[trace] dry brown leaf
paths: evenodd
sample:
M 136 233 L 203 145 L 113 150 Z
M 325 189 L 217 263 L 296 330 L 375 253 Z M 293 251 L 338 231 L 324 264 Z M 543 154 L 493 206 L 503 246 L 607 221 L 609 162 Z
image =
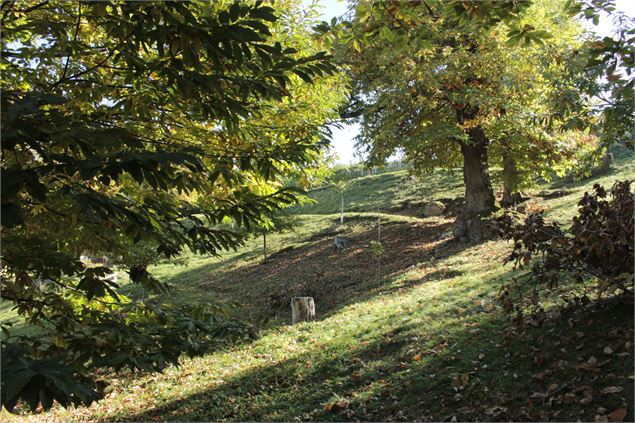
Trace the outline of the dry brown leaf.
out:
M 559 384 L 555 383 L 553 383 L 549 385 L 547 389 L 547 392 L 552 392 L 559 388 Z
M 586 396 L 590 396 L 592 391 L 593 390 L 591 386 L 587 385 L 581 385 L 573 389 L 574 394 L 575 393 L 579 392 L 584 391 L 584 395 Z
M 563 395 L 563 402 L 568 403 L 574 402 L 576 399 L 576 395 L 573 393 L 567 393 Z
M 615 410 L 608 415 L 608 420 L 611 422 L 622 422 L 626 416 L 627 412 L 626 408 L 620 408 Z
M 543 380 L 545 376 L 545 372 L 540 372 L 538 373 L 534 374 L 533 373 L 532 378 L 542 381 Z
M 601 393 L 606 394 L 612 394 L 621 392 L 624 388 L 623 387 L 613 386 L 609 386 L 604 388 L 601 390 Z

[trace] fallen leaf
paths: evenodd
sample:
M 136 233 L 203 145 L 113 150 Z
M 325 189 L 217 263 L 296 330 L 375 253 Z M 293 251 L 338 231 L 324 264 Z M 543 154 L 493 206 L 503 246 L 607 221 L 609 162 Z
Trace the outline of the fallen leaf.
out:
M 480 353 L 478 356 L 479 360 L 482 360 L 485 356 L 485 354 L 484 353 Z
M 413 356 L 412 359 L 413 361 L 417 361 L 421 360 L 421 354 L 417 354 Z
M 573 393 L 583 392 L 583 395 L 586 396 L 592 396 L 592 387 L 588 385 L 581 385 L 572 390 Z
M 328 412 L 333 412 L 341 410 L 344 410 L 348 408 L 350 404 L 347 400 L 341 400 L 339 401 L 325 404 L 324 409 Z
M 578 402 L 582 405 L 587 405 L 591 403 L 592 401 L 592 397 L 584 397 Z
M 611 347 L 607 346 L 603 349 L 603 352 L 607 355 L 611 355 L 613 353 L 613 349 Z
M 558 389 L 559 385 L 557 383 L 553 383 L 548 386 L 547 392 L 552 392 Z
M 597 359 L 593 356 L 591 356 L 587 361 L 588 364 L 595 365 L 597 363 Z
M 543 380 L 545 376 L 545 372 L 540 372 L 538 373 L 534 374 L 533 373 L 532 378 L 542 381 Z
M 488 415 L 496 416 L 503 413 L 507 412 L 508 409 L 505 407 L 496 405 L 497 406 L 492 407 L 484 412 Z
M 622 387 L 613 386 L 609 386 L 604 388 L 601 390 L 601 393 L 606 394 L 612 394 L 617 393 L 623 391 L 624 388 Z
M 563 401 L 566 403 L 570 403 L 575 401 L 576 399 L 576 395 L 573 393 L 567 393 L 563 395 Z
M 620 408 L 615 410 L 608 415 L 608 420 L 611 422 L 622 422 L 626 416 L 627 412 L 626 408 Z

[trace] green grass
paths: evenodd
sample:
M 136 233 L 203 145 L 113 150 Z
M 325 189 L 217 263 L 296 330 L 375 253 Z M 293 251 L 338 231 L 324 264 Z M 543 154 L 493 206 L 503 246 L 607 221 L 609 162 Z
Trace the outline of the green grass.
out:
M 154 274 L 177 285 L 174 296 L 178 301 L 229 300 L 245 305 L 244 313 L 271 318 L 257 340 L 193 359 L 155 375 L 115 374 L 106 398 L 90 407 L 54 411 L 37 416 L 37 420 L 123 420 L 236 421 L 451 420 L 527 420 L 592 421 L 601 406 L 609 412 L 624 406 L 628 409 L 627 421 L 633 418 L 633 306 L 607 302 L 534 327 L 515 327 L 495 302 L 499 288 L 521 273 L 501 264 L 510 247 L 503 241 L 489 241 L 475 246 L 458 245 L 438 237 L 452 226 L 453 217 L 419 218 L 416 206 L 420 201 L 461 196 L 460 175 L 437 172 L 429 178 L 409 184 L 404 171 L 358 178 L 349 190 L 345 225 L 339 225 L 339 195 L 329 188 L 311 192 L 318 203 L 294 210 L 302 224 L 294 231 L 268 237 L 274 255 L 262 262 L 260 239 L 222 258 L 186 256 L 186 266 L 163 263 L 153 267 Z M 634 161 L 620 161 L 612 174 L 576 183 L 536 187 L 525 208 L 547 208 L 547 216 L 564 222 L 574 215 L 578 198 L 596 182 L 609 187 L 616 179 L 635 179 Z M 273 305 L 271 295 L 308 294 L 316 298 L 318 321 L 291 326 L 287 303 Z M 380 264 L 369 246 L 377 236 L 377 203 L 380 207 L 384 250 Z M 353 240 L 351 247 L 339 253 L 332 245 L 334 234 L 344 234 Z M 604 394 L 600 391 L 609 385 L 625 388 L 617 394 Z M 537 196 L 566 188 L 567 194 L 551 198 Z M 595 357 L 598 372 L 580 365 Z M 586 404 L 585 392 L 590 392 L 592 399 Z M 602 352 L 609 345 L 612 354 Z
M 419 178 L 409 176 L 406 170 L 366 176 L 354 179 L 344 194 L 345 206 L 345 212 L 373 212 L 378 208 L 382 211 L 389 211 L 411 202 L 418 204 L 442 198 L 452 198 L 461 196 L 463 192 L 463 177 L 460 169 L 452 170 L 437 170 L 426 176 Z M 294 212 L 304 214 L 331 214 L 340 212 L 340 193 L 327 186 L 310 192 L 310 197 L 317 201 L 315 204 L 296 208 Z

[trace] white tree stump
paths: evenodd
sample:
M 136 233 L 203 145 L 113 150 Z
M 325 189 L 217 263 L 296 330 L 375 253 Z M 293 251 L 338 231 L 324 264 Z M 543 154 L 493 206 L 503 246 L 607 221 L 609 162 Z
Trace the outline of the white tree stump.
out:
M 309 322 L 315 320 L 315 308 L 314 299 L 311 297 L 291 297 L 292 323 L 295 324 L 302 322 Z

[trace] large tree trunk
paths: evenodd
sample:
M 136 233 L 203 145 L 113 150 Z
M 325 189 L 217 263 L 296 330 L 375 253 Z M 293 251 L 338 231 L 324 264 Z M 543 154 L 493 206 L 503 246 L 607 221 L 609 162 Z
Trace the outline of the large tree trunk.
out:
M 503 157 L 503 195 L 501 201 L 501 205 L 504 207 L 512 206 L 519 202 L 521 198 L 521 194 L 517 191 L 519 175 L 514 158 L 510 155 L 504 154 Z
M 463 211 L 456 224 L 455 231 L 455 237 L 476 242 L 483 240 L 485 229 L 482 224 L 481 217 L 488 215 L 495 209 L 495 199 L 488 171 L 488 152 L 489 142 L 481 128 L 476 127 L 469 131 L 470 139 L 468 143 L 463 143 L 461 147 L 464 163 L 465 202 Z

